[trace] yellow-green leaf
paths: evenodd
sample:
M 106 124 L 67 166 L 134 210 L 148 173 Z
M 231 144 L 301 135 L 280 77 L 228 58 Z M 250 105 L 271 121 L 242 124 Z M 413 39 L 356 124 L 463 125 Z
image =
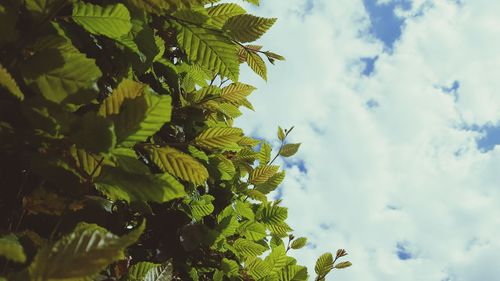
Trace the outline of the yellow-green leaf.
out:
M 317 259 L 315 267 L 315 271 L 317 275 L 323 277 L 326 276 L 333 268 L 333 257 L 331 253 L 324 253 Z
M 305 237 L 300 237 L 296 239 L 291 243 L 291 248 L 294 249 L 299 249 L 304 247 L 307 243 L 307 238 Z
M 288 157 L 293 156 L 298 150 L 301 144 L 299 143 L 295 143 L 297 144 L 285 144 L 282 148 L 279 153 L 281 156 Z
M 256 74 L 260 76 L 266 81 L 267 81 L 267 68 L 264 61 L 259 55 L 259 54 L 252 52 L 248 52 L 247 56 L 246 61 L 249 66 Z
M 221 28 L 228 19 L 232 17 L 246 13 L 244 9 L 238 5 L 233 3 L 221 3 L 223 4 L 216 5 L 208 8 L 207 11 L 211 19 L 211 25 L 216 27 Z
M 255 185 L 262 184 L 264 183 L 278 171 L 279 167 L 279 166 L 272 165 L 270 166 L 260 166 L 254 169 L 250 175 L 249 182 Z
M 127 8 L 121 3 L 104 7 L 101 6 L 83 2 L 78 2 L 74 4 L 72 16 L 73 20 L 91 33 L 99 35 L 103 35 L 112 38 L 118 38 L 129 33 L 132 27 L 130 20 L 130 14 Z
M 232 149 L 237 146 L 237 142 L 241 140 L 243 134 L 242 130 L 238 128 L 228 127 L 212 127 L 214 128 L 209 128 L 204 131 L 195 138 L 195 143 L 199 146 L 209 149 Z
M 106 98 L 101 105 L 99 110 L 99 114 L 103 116 L 107 116 L 119 113 L 121 106 L 126 99 L 134 99 L 139 96 L 141 96 L 144 92 L 146 85 L 129 79 L 124 79 L 111 94 L 111 95 Z
M 222 29 L 229 30 L 230 33 L 237 41 L 245 43 L 254 41 L 258 39 L 276 22 L 276 18 L 264 18 L 255 16 L 248 14 L 243 14 L 235 16 L 228 19 L 224 25 Z
M 170 147 L 162 147 L 148 146 L 147 149 L 153 161 L 160 169 L 173 175 L 179 178 L 193 183 L 197 185 L 202 185 L 208 177 L 208 171 L 200 162 L 188 154 L 182 152 Z
M 7 70 L 0 64 L 0 86 L 5 88 L 6 89 L 14 96 L 20 100 L 24 100 L 24 95 L 19 88 L 16 82 Z
M 26 256 L 24 250 L 22 246 L 19 242 L 16 236 L 12 235 L 8 235 L 0 237 L 0 255 L 8 260 L 9 260 L 20 263 L 24 263 L 26 260 Z

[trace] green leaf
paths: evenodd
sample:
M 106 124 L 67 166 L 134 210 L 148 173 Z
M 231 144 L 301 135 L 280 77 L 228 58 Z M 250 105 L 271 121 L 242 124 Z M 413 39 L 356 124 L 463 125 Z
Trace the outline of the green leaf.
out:
M 246 221 L 240 226 L 240 230 L 239 230 L 244 237 L 253 241 L 258 241 L 266 237 L 267 235 L 265 226 L 258 222 Z
M 226 274 L 228 276 L 234 276 L 238 275 L 239 269 L 240 269 L 238 264 L 236 261 L 225 258 L 224 257 L 221 263 L 221 268 L 225 275 Z
M 280 275 L 280 280 L 285 281 L 305 281 L 308 279 L 307 268 L 302 266 L 294 265 L 290 265 L 283 269 L 283 270 Z
M 103 193 L 108 198 L 113 201 L 122 200 L 129 202 L 136 201 L 151 201 L 161 203 L 169 201 L 173 199 L 186 196 L 183 185 L 179 183 L 176 179 L 167 173 L 159 175 L 143 175 L 133 174 L 117 168 L 108 167 L 104 167 L 99 178 L 95 181 L 97 190 Z
M 270 161 L 271 157 L 272 148 L 270 144 L 266 142 L 263 141 L 261 145 L 259 153 L 257 157 L 258 160 L 260 165 L 265 165 Z
M 226 87 L 223 88 L 220 97 L 228 101 L 235 103 L 239 103 L 243 100 L 255 90 L 256 88 L 250 85 L 245 84 L 237 82 L 231 84 Z
M 134 145 L 138 142 L 143 142 L 147 140 L 147 138 L 155 134 L 165 123 L 170 121 L 172 108 L 170 96 L 147 93 L 132 100 L 126 99 L 122 106 L 120 114 L 113 118 L 115 125 L 118 142 L 121 146 L 130 147 Z
M 201 185 L 208 179 L 208 171 L 200 162 L 191 156 L 175 149 L 170 147 L 161 147 L 149 146 L 146 148 L 152 160 L 162 171 L 167 172 L 179 178 L 193 183 L 197 185 Z
M 209 15 L 211 19 L 211 25 L 212 25 L 218 28 L 222 28 L 222 27 L 229 18 L 246 13 L 244 9 L 238 5 L 233 3 L 221 3 L 223 4 L 216 5 L 208 8 L 207 10 Z
M 24 100 L 24 95 L 19 88 L 15 80 L 14 79 L 6 69 L 0 64 L 0 86 L 5 88 L 6 89 L 15 97 L 20 100 Z
M 83 2 L 76 2 L 73 8 L 72 19 L 92 34 L 103 35 L 112 38 L 119 38 L 119 37 L 127 34 L 131 29 L 132 25 L 130 21 L 130 14 L 126 7 L 122 4 L 109 5 L 104 7 Z
M 264 61 L 259 55 L 259 54 L 252 52 L 248 52 L 246 59 L 246 61 L 248 65 L 255 73 L 261 77 L 266 81 L 267 81 L 267 68 Z
M 205 152 L 202 151 L 191 145 L 189 145 L 188 148 L 188 150 L 192 156 L 200 160 L 202 160 L 206 162 L 208 162 L 209 159 Z
M 33 87 L 37 90 L 47 99 L 54 102 L 59 103 L 77 94 L 88 96 L 88 101 L 94 97 L 89 93 L 97 80 L 101 75 L 101 71 L 96 65 L 94 59 L 88 58 L 63 38 L 55 36 L 41 38 L 36 47 L 40 48 L 34 54 L 25 61 L 21 63 L 21 70 L 25 77 L 27 84 Z
M 276 21 L 276 18 L 264 18 L 255 16 L 248 14 L 242 14 L 230 18 L 227 20 L 222 29 L 228 30 L 233 38 L 234 38 L 238 41 L 243 43 L 255 41 L 261 37 Z
M 334 267 L 337 269 L 341 269 L 346 268 L 352 266 L 352 263 L 348 261 L 344 261 L 346 262 L 341 262 L 335 265 Z
M 278 134 L 278 138 L 280 141 L 284 141 L 284 140 L 286 136 L 283 129 L 279 126 L 278 127 L 278 131 L 277 136 Z
M 260 166 L 254 169 L 250 175 L 249 180 L 249 182 L 255 185 L 258 185 L 264 183 L 271 177 L 276 174 L 276 173 L 279 168 L 279 166 L 272 165 L 270 166 Z
M 196 220 L 198 221 L 202 218 L 206 216 L 211 214 L 214 210 L 214 206 L 211 202 L 215 199 L 213 196 L 205 194 L 198 199 L 191 200 L 190 204 L 189 204 L 192 217 Z
M 243 218 L 246 218 L 250 220 L 254 220 L 255 216 L 255 215 L 248 202 L 236 201 L 235 206 L 234 205 L 236 213 Z
M 334 263 L 333 257 L 331 253 L 324 253 L 317 259 L 315 267 L 315 271 L 318 276 L 323 277 L 327 275 L 333 268 L 333 261 Z
M 152 269 L 160 266 L 160 264 L 157 264 L 149 262 L 140 262 L 138 263 L 133 265 L 129 268 L 128 273 L 128 277 L 133 280 L 130 281 L 142 281 L 148 272 L 148 271 Z
M 171 263 L 168 263 L 157 267 L 151 268 L 144 277 L 143 281 L 171 281 L 173 277 L 173 268 Z
M 124 258 L 124 249 L 137 241 L 145 227 L 144 221 L 139 227 L 127 234 L 121 237 L 116 236 L 105 229 L 94 224 L 81 223 L 69 234 L 63 237 L 57 242 L 48 245 L 39 250 L 33 262 L 30 267 L 30 273 L 33 280 L 68 279 L 89 277 L 98 273 L 111 263 L 117 260 Z
M 206 68 L 207 68 L 229 78 L 234 81 L 238 81 L 239 69 L 239 63 L 237 53 L 237 46 L 222 34 L 190 24 L 178 22 L 178 26 L 179 32 L 177 38 L 180 46 L 186 53 L 190 62 L 195 62 Z
M 293 156 L 298 150 L 301 144 L 299 143 L 295 144 L 285 144 L 279 152 L 281 156 L 288 157 Z
M 277 225 L 283 222 L 287 219 L 288 212 L 287 208 L 278 206 L 276 205 L 265 205 L 262 209 L 259 215 L 260 215 L 260 219 L 264 224 L 269 225 Z
M 99 176 L 102 167 L 100 162 L 102 161 L 102 157 L 88 152 L 83 149 L 77 149 L 73 146 L 70 151 L 76 162 L 77 167 L 85 172 L 87 177 L 91 177 L 89 176 L 95 177 Z
M 268 275 L 272 268 L 267 262 L 259 258 L 251 258 L 246 261 L 245 267 L 246 267 L 248 271 L 248 274 L 254 278 L 256 280 L 262 279 L 263 278 Z
M 114 125 L 111 121 L 101 116 L 96 115 L 94 112 L 87 112 L 73 129 L 72 139 L 78 147 L 86 150 L 92 153 L 106 152 L 113 148 L 116 144 L 116 137 L 114 131 Z
M 285 171 L 281 171 L 281 172 L 275 174 L 271 177 L 264 183 L 257 186 L 256 185 L 256 189 L 264 194 L 267 194 L 275 190 L 281 183 L 284 180 L 285 176 Z
M 216 148 L 225 149 L 230 149 L 235 147 L 237 142 L 241 139 L 243 134 L 242 130 L 238 128 L 228 127 L 213 127 L 205 130 L 201 133 L 195 138 L 195 143 L 199 146 L 209 149 L 218 149 Z
M 307 243 L 307 238 L 305 237 L 301 237 L 296 239 L 291 243 L 291 248 L 294 249 L 300 249 L 304 247 Z
M 239 238 L 234 243 L 233 245 L 234 249 L 238 252 L 234 253 L 245 257 L 255 257 L 260 255 L 268 249 L 262 245 L 247 239 Z
M 124 79 L 113 91 L 102 103 L 99 110 L 99 114 L 103 116 L 107 116 L 120 113 L 120 109 L 123 103 L 127 99 L 134 99 L 144 94 L 144 92 L 146 85 L 129 79 Z
M 282 243 L 281 245 L 273 247 L 273 248 L 271 252 L 265 259 L 265 260 L 271 267 L 271 272 L 276 273 L 280 272 L 282 268 L 286 266 L 287 259 L 285 247 Z
M 4 257 L 8 260 L 20 263 L 24 263 L 26 260 L 26 256 L 24 250 L 22 246 L 19 242 L 16 236 L 12 235 L 8 235 L 0 237 L 0 256 Z

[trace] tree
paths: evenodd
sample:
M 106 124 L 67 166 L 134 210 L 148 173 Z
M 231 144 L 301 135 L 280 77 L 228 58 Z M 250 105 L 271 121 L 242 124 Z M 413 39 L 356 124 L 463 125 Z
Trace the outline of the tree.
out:
M 307 270 L 286 253 L 306 246 L 307 238 L 294 238 L 287 222 L 287 208 L 265 196 L 278 187 L 286 174 L 273 164 L 277 156 L 290 157 L 298 150 L 299 144 L 285 143 L 291 130 L 278 129 L 278 137 L 282 144 L 271 161 L 272 148 L 269 143 L 246 136 L 241 129 L 232 126 L 234 119 L 241 115 L 240 106 L 254 109 L 246 97 L 256 88 L 238 81 L 240 64 L 246 63 L 257 74 L 266 80 L 266 66 L 263 57 L 272 63 L 284 57 L 251 43 L 263 35 L 277 19 L 252 16 L 236 3 L 218 3 L 214 0 L 130 0 L 126 1 L 11 0 L 0 3 L 0 179 L 3 192 L 0 203 L 0 236 L 1 275 L 14 280 L 307 280 Z M 320 257 L 316 266 L 317 280 L 322 280 L 331 269 L 347 267 L 349 262 L 335 263 L 346 252 L 339 249 L 335 259 L 328 253 Z

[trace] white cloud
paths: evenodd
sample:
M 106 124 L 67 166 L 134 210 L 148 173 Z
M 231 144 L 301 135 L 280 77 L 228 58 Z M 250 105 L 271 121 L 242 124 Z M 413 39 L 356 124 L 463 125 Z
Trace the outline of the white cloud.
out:
M 468 281 L 500 279 L 500 272 L 496 263 L 500 258 L 500 201 L 499 182 L 500 148 L 483 154 L 476 149 L 475 138 L 479 134 L 457 129 L 462 123 L 483 124 L 500 120 L 500 96 L 497 92 L 500 87 L 500 42 L 497 38 L 500 33 L 499 1 L 474 0 L 459 5 L 454 1 L 414 1 L 413 10 L 401 15 L 407 17 L 401 39 L 396 43 L 392 54 L 381 53 L 384 45 L 368 35 L 370 23 L 361 1 L 346 0 L 314 1 L 313 9 L 305 16 L 302 12 L 307 0 L 279 1 L 264 1 L 256 13 L 280 18 L 276 25 L 262 41 L 265 47 L 284 55 L 289 59 L 269 69 L 269 82 L 265 84 L 248 71 L 244 73 L 245 80 L 259 88 L 252 98 L 257 112 L 246 112 L 237 125 L 268 139 L 275 138 L 276 126 L 296 125 L 290 141 L 303 142 L 298 158 L 303 159 L 309 173 L 303 174 L 295 167 L 289 170 L 283 188 L 284 204 L 289 207 L 289 221 L 299 235 L 307 235 L 314 246 L 296 253 L 298 259 L 312 267 L 316 257 L 326 250 L 347 249 L 354 266 L 347 270 L 335 272 L 329 280 L 400 281 L 440 280 Z M 373 75 L 367 78 L 361 75 L 362 65 L 356 62 L 362 57 L 371 57 L 379 55 Z M 415 258 L 407 260 L 398 260 L 396 244 L 405 241 Z M 437 86 L 449 86 L 455 80 L 460 82 L 457 103 L 452 96 L 441 93 Z M 372 98 L 380 105 L 370 110 L 365 103 Z

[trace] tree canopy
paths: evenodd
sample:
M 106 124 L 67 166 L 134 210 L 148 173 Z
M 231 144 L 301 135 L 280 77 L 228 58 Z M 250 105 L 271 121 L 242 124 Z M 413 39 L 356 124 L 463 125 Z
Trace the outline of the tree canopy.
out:
M 0 181 L 2 192 L 0 203 L 0 275 L 9 280 L 127 280 L 131 281 L 200 280 L 307 280 L 309 272 L 288 253 L 306 246 L 307 238 L 295 238 L 287 221 L 287 208 L 282 206 L 280 200 L 271 200 L 267 195 L 278 187 L 286 173 L 274 164 L 276 157 L 292 157 L 301 145 L 286 142 L 291 129 L 278 128 L 277 137 L 281 143 L 273 156 L 270 143 L 247 136 L 240 128 L 233 127 L 233 120 L 241 115 L 240 107 L 254 108 L 247 98 L 256 88 L 238 81 L 240 65 L 246 64 L 258 75 L 267 80 L 266 60 L 273 64 L 284 57 L 254 44 L 277 20 L 250 15 L 237 3 L 218 3 L 214 0 L 130 0 L 126 1 L 8 0 L 0 4 Z M 336 254 L 326 253 L 319 258 L 315 268 L 316 280 L 323 280 L 332 269 L 348 267 L 350 262 L 336 262 L 347 253 L 339 249 Z M 248 0 L 252 4 L 259 5 L 259 0 Z

